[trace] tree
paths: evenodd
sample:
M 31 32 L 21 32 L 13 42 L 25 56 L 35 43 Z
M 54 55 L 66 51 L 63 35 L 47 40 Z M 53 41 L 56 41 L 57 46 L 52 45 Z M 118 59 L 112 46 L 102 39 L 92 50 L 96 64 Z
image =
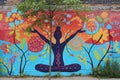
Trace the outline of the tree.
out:
M 22 76 L 24 72 L 24 70 L 28 61 L 27 62 L 26 54 L 28 51 L 28 49 L 24 50 L 26 45 L 26 38 L 22 38 L 24 39 L 20 38 L 20 32 L 17 28 L 18 26 L 24 22 L 22 18 L 23 17 L 21 17 L 19 12 L 17 12 L 17 9 L 14 9 L 10 12 L 11 11 L 7 12 L 7 14 L 9 25 L 9 26 L 11 29 L 10 33 L 9 31 L 9 36 L 13 37 L 10 39 L 12 40 L 14 45 L 15 45 L 14 48 L 16 47 L 19 51 L 20 49 L 20 51 L 22 54 L 20 58 L 20 66 L 19 73 L 20 71 L 20 76 Z M 20 42 L 20 45 L 16 44 L 19 42 Z
M 46 42 L 50 45 L 50 49 L 49 64 L 49 80 L 51 80 L 51 54 L 52 44 L 53 46 L 52 41 L 52 36 L 53 20 L 56 15 L 56 14 L 60 14 L 56 12 L 62 11 L 73 10 L 84 10 L 86 9 L 87 11 L 87 8 L 83 8 L 83 7 L 80 0 L 25 0 L 25 1 L 17 5 L 18 11 L 19 9 L 22 13 L 24 17 L 32 17 L 36 16 L 37 17 L 35 21 L 31 23 L 33 24 L 26 28 L 26 31 L 30 31 L 29 32 L 38 34 L 41 38 L 43 38 L 45 42 Z M 38 27 L 42 29 L 44 28 L 43 25 L 43 20 L 46 20 L 48 22 L 50 29 L 49 34 L 50 32 L 50 38 L 49 40 L 44 37 L 44 36 L 40 34 L 38 30 L 35 28 L 39 28 Z M 78 30 L 75 34 L 75 35 L 79 32 L 84 32 L 84 31 L 80 29 L 81 30 Z M 64 16 L 63 14 L 62 16 Z
M 9 77 L 10 75 L 11 77 L 13 70 L 14 67 L 13 66 L 15 62 L 15 59 L 18 57 L 15 52 L 13 52 L 10 48 L 10 46 L 13 44 L 8 44 L 8 45 L 4 43 L 1 45 L 1 49 L 5 55 L 6 54 L 14 53 L 16 55 L 14 55 L 10 58 L 9 58 L 7 63 L 6 64 L 6 59 L 1 57 L 0 55 L 0 65 L 1 65 L 4 67 L 3 70 L 1 66 L 1 72 L 5 72 L 3 73 L 7 72 Z
M 85 50 L 85 53 L 87 53 L 88 58 L 85 57 L 80 55 L 77 55 L 77 57 L 80 61 L 81 62 L 87 63 L 90 64 L 92 72 L 93 75 L 95 72 L 94 70 L 96 69 L 97 70 L 99 69 L 101 64 L 108 59 L 109 59 L 109 55 L 110 56 L 113 54 L 111 53 L 116 53 L 120 52 L 118 50 L 119 49 L 114 46 L 116 45 L 113 46 L 113 42 L 111 41 L 115 41 L 113 39 L 113 34 L 111 33 L 112 31 L 112 25 L 110 23 L 106 23 L 108 22 L 108 14 L 107 12 L 104 12 L 100 13 L 100 16 L 97 14 L 98 15 L 94 15 L 94 18 L 91 18 L 89 19 L 88 17 L 88 22 L 86 23 L 84 23 L 84 30 L 86 30 L 86 33 L 90 35 L 91 35 L 91 39 L 90 39 L 87 41 L 91 43 L 88 48 L 87 45 L 82 45 L 82 47 L 84 51 L 82 52 L 83 54 Z M 107 43 L 108 44 L 104 43 L 105 44 L 107 45 L 104 48 L 100 46 L 97 45 L 104 44 L 102 43 L 104 42 L 102 41 L 107 42 Z M 95 47 L 95 46 L 97 47 L 101 47 L 97 50 Z M 97 62 L 93 59 L 95 58 L 98 62 Z M 93 27 L 92 24 L 90 22 L 94 23 Z M 114 51 L 113 47 L 115 47 L 116 48 Z M 95 17 L 95 16 L 96 16 L 96 20 Z M 89 20 L 91 19 L 93 20 Z M 90 27 L 89 25 L 90 23 Z M 115 50 L 117 49 L 117 51 Z M 111 54 L 109 54 L 110 52 Z M 95 27 L 97 28 L 94 28 Z M 77 43 L 77 40 L 76 41 Z M 100 49 L 100 52 L 99 50 Z

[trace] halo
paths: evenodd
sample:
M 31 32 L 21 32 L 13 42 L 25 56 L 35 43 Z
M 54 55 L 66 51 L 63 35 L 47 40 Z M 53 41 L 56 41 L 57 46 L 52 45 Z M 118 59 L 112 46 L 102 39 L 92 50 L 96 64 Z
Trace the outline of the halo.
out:
M 98 22 L 96 21 L 95 20 L 96 27 L 97 28 L 93 31 L 88 30 L 86 25 L 86 21 L 84 24 L 84 29 L 86 33 L 91 35 L 97 33 L 99 31 L 100 27 Z

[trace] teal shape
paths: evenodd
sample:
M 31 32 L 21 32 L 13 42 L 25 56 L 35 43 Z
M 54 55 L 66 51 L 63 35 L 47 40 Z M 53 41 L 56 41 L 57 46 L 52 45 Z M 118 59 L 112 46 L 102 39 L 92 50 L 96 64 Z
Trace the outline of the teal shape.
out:
M 7 17 L 10 17 L 12 13 L 11 12 L 7 12 Z
M 17 13 L 17 9 L 15 7 L 12 11 L 12 13 Z
M 13 21 L 12 23 L 11 21 L 9 24 L 10 27 L 13 27 L 14 25 Z
M 18 26 L 19 25 L 19 21 L 17 20 L 15 20 L 15 25 Z
M 19 23 L 21 24 L 25 21 L 22 20 L 20 20 Z
M 107 26 L 107 29 L 112 29 L 112 27 L 109 23 Z
M 103 21 L 100 25 L 100 27 L 104 27 L 104 24 Z
M 47 20 L 43 20 L 47 23 L 50 21 Z
M 20 11 L 18 11 L 19 14 L 24 14 Z

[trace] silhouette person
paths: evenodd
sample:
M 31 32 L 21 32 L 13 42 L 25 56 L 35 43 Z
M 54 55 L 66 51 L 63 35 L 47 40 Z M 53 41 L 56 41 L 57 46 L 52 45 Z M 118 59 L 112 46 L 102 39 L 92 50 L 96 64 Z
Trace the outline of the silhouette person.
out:
M 56 44 L 52 43 L 52 48 L 54 55 L 54 59 L 53 64 L 51 68 L 52 73 L 53 72 L 57 71 L 66 72 L 73 72 L 77 71 L 81 69 L 81 66 L 78 64 L 77 63 L 68 65 L 64 65 L 63 56 L 63 51 L 66 45 L 70 40 L 76 36 L 76 34 L 81 33 L 86 31 L 79 29 L 81 30 L 78 30 L 63 42 L 61 43 L 60 44 L 60 40 L 62 36 L 61 30 L 59 29 L 62 29 L 58 26 L 57 26 L 55 31 L 54 34 L 54 38 L 56 39 L 56 43 L 54 43 Z M 49 65 L 41 64 L 37 64 L 35 67 L 36 70 L 44 72 L 49 72 Z M 34 33 L 37 33 L 39 36 L 41 38 L 47 43 L 50 45 L 50 41 L 46 38 L 40 33 L 36 30 L 35 29 L 31 31 Z

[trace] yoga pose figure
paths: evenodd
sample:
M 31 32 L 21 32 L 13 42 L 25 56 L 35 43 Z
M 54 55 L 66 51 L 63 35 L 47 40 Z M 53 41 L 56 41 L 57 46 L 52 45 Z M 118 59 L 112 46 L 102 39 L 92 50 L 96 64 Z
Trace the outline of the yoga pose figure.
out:
M 77 71 L 81 69 L 81 66 L 80 65 L 76 63 L 74 64 L 64 65 L 63 56 L 63 51 L 66 45 L 70 40 L 76 36 L 76 34 L 81 33 L 86 31 L 84 30 L 80 30 L 82 29 L 78 30 L 63 42 L 61 43 L 60 44 L 60 40 L 62 36 L 61 30 L 59 29 L 62 29 L 58 26 L 57 26 L 55 31 L 54 34 L 54 38 L 56 39 L 56 43 L 52 43 L 52 48 L 54 55 L 54 59 L 53 64 L 51 68 L 52 73 L 53 72 L 57 71 L 64 72 L 73 72 Z M 49 72 L 49 65 L 41 64 L 37 64 L 35 67 L 36 70 L 44 72 Z M 37 33 L 38 34 L 41 39 L 42 37 L 42 41 L 43 40 L 50 45 L 50 41 L 46 38 L 40 33 L 36 30 L 35 29 L 31 31 L 34 33 Z

